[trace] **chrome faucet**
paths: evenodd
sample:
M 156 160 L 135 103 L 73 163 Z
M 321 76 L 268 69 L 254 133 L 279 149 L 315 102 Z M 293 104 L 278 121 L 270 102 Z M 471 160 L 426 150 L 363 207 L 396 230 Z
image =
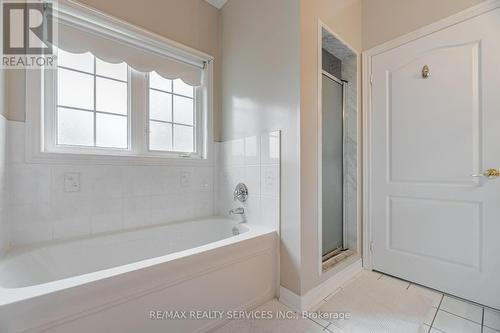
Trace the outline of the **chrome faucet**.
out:
M 234 235 L 238 235 L 240 234 L 240 230 L 239 227 L 242 223 L 246 223 L 247 221 L 246 222 L 245 212 L 243 207 L 237 207 L 237 208 L 230 209 L 228 214 L 231 215 L 240 215 L 241 217 L 241 221 L 236 224 L 232 229 L 233 236 Z
M 245 214 L 244 209 L 243 207 L 236 207 L 238 208 L 234 208 L 230 210 L 229 211 L 228 215 L 243 215 Z

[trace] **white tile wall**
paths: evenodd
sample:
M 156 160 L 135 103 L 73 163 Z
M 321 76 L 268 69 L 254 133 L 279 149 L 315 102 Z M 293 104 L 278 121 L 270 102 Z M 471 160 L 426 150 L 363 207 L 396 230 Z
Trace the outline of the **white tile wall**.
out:
M 8 246 L 8 230 L 4 212 L 7 191 L 6 186 L 6 163 L 7 147 L 6 143 L 7 129 L 7 120 L 0 114 L 0 256 L 4 253 Z
M 219 163 L 217 169 L 218 178 L 217 199 L 217 208 L 220 215 L 228 215 L 228 211 L 232 208 L 241 206 L 245 208 L 245 212 L 248 223 L 263 225 L 279 230 L 280 202 L 280 131 L 217 143 L 216 149 L 219 153 Z M 242 203 L 233 200 L 233 193 L 235 186 L 240 182 L 246 183 L 249 191 L 248 202 Z
M 7 175 L 6 205 L 0 220 L 0 252 L 6 245 L 7 241 L 5 235 L 9 232 L 8 240 L 11 245 L 18 246 L 57 239 L 62 239 L 174 221 L 214 215 L 214 166 L 188 167 L 154 166 L 64 165 L 38 164 L 25 164 L 24 159 L 24 123 L 4 121 L 8 129 L 7 149 L 2 148 L 5 141 L 0 135 L 0 186 L 4 169 Z M 69 172 L 80 174 L 80 192 L 64 192 L 64 175 Z M 6 168 L 3 167 L 3 151 L 6 151 Z M 0 133 L 6 133 L 3 129 L 4 125 L 0 119 Z

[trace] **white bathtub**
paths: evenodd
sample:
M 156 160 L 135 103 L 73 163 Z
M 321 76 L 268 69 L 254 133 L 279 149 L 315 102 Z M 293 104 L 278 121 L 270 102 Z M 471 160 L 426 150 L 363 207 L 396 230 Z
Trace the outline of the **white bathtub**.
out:
M 101 236 L 51 244 L 13 252 L 0 260 L 0 332 L 181 332 L 204 332 L 223 323 L 224 318 L 205 320 L 190 318 L 186 320 L 150 320 L 151 311 L 200 311 L 216 310 L 225 311 L 251 308 L 275 296 L 276 287 L 276 269 L 277 243 L 275 231 L 257 226 L 242 224 L 237 226 L 239 234 L 234 236 L 235 221 L 223 218 L 212 218 L 147 228 Z

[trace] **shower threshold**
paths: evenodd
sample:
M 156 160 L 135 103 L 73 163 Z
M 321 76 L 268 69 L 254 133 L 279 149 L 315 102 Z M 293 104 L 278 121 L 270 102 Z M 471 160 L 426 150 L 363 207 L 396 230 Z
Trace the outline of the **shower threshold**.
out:
M 326 254 L 322 257 L 323 262 L 322 267 L 322 271 L 326 271 L 338 264 L 349 257 L 355 253 L 354 251 L 347 249 L 343 249 L 339 248 L 332 251 Z

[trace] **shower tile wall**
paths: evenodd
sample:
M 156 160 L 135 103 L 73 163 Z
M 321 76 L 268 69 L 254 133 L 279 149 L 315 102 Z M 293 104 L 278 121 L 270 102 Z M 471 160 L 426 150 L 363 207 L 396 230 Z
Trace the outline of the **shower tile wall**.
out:
M 6 154 L 7 150 L 6 142 L 7 134 L 7 120 L 0 114 L 0 257 L 4 253 L 7 248 L 8 244 L 8 233 L 6 221 L 3 213 L 5 209 L 5 200 L 7 192 L 5 186 L 6 179 L 5 176 Z
M 183 167 L 163 166 L 131 166 L 28 164 L 24 162 L 24 122 L 8 122 L 7 185 L 6 203 L 1 218 L 0 228 L 7 221 L 10 245 L 16 246 L 58 239 L 63 239 L 175 221 L 214 215 L 214 166 Z M 64 192 L 64 177 L 65 173 L 79 173 L 81 186 L 80 192 Z M 181 182 L 181 176 L 189 181 Z M 5 234 L 1 229 L 0 234 Z
M 349 56 L 342 60 L 342 78 L 348 81 L 347 87 L 345 109 L 346 115 L 347 129 L 345 138 L 346 142 L 344 156 L 346 163 L 346 170 L 344 174 L 345 179 L 344 183 L 346 199 L 346 239 L 345 241 L 348 248 L 356 250 L 357 244 L 357 153 L 357 61 L 356 56 Z
M 342 61 L 324 49 L 322 49 L 322 69 L 327 72 L 331 74 L 337 78 L 342 78 Z
M 219 152 L 218 183 L 218 214 L 227 216 L 230 209 L 244 206 L 248 223 L 265 226 L 279 230 L 280 206 L 279 202 L 280 192 L 280 133 L 279 131 L 218 143 L 216 145 Z M 248 202 L 242 203 L 233 200 L 233 192 L 236 185 L 241 182 L 245 183 L 249 191 Z

